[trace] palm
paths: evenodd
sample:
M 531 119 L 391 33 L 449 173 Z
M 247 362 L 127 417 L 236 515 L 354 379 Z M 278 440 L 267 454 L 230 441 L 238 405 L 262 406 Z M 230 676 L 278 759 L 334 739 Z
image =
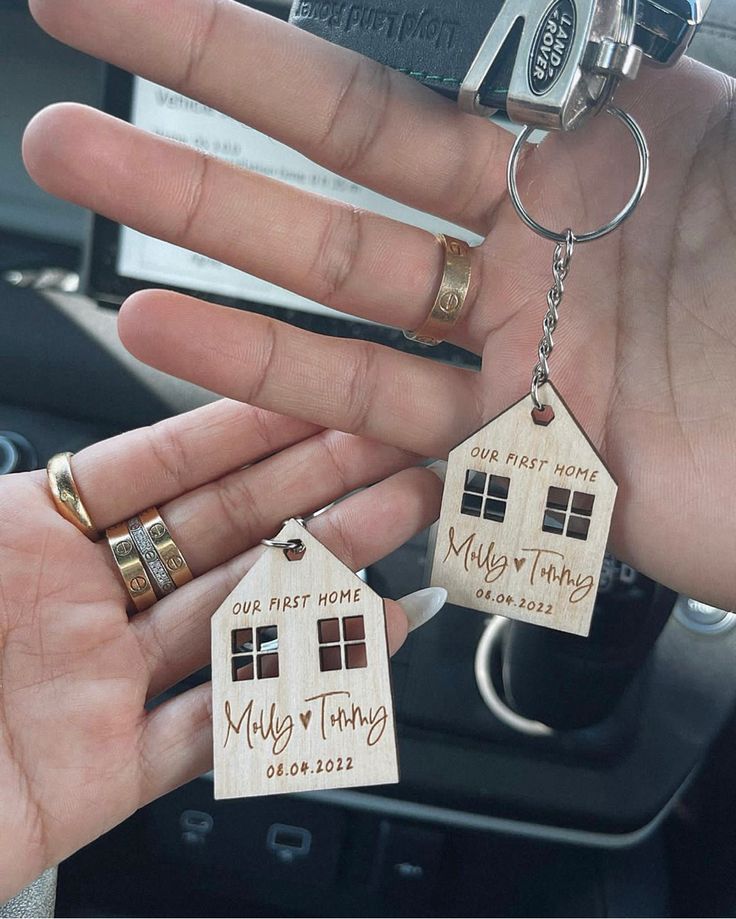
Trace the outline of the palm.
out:
M 0 477 L 0 839 L 14 841 L 0 849 L 0 901 L 149 801 L 207 770 L 211 763 L 210 686 L 202 685 L 161 703 L 162 693 L 209 662 L 209 618 L 251 566 L 258 541 L 277 532 L 285 517 L 309 513 L 375 481 L 380 484 L 351 496 L 310 523 L 310 531 L 356 571 L 400 545 L 436 514 L 440 480 L 425 470 L 411 468 L 416 458 L 395 449 L 224 401 L 96 445 L 74 457 L 74 473 L 94 523 L 105 528 L 157 502 L 196 578 L 143 612 L 129 616 L 127 595 L 105 539 L 94 544 L 56 512 L 43 472 Z M 396 603 L 386 601 L 389 644 L 394 651 L 406 636 L 406 618 Z M 142 470 L 138 478 L 109 472 L 133 468 Z
M 16 790 L 14 796 L 2 805 L 1 838 L 14 840 L 17 853 L 27 853 L 31 877 L 127 816 L 140 803 L 141 791 L 149 781 L 140 751 L 149 674 L 140 644 L 129 624 L 125 603 L 98 546 L 91 543 L 57 514 L 45 494 L 39 502 L 43 478 L 13 478 L 0 481 L 0 501 L 10 500 L 25 510 L 12 527 L 6 521 L 0 604 L 0 662 L 3 686 L 3 705 L 0 709 L 0 788 Z

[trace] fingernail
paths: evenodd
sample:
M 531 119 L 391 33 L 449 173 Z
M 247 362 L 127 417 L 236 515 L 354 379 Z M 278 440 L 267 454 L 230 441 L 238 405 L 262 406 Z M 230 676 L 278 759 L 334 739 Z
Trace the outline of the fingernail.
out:
M 417 591 L 397 601 L 402 607 L 409 622 L 409 633 L 430 621 L 442 608 L 446 603 L 448 595 L 446 589 L 439 587 L 432 587 Z
M 434 462 L 426 467 L 433 472 L 444 482 L 446 478 L 447 466 L 447 462 L 445 461 L 439 460 Z

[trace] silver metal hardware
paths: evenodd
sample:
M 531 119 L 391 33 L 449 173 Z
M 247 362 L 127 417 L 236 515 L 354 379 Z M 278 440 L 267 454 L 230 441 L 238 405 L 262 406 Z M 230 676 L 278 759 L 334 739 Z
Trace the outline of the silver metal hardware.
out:
M 306 545 L 299 539 L 291 539 L 282 541 L 271 539 L 262 539 L 261 544 L 267 547 L 281 549 L 289 561 L 301 560 L 306 552 Z
M 266 539 L 261 539 L 261 545 L 271 548 L 275 548 L 283 550 L 285 557 L 290 561 L 297 561 L 302 559 L 306 552 L 306 546 L 302 540 L 297 538 L 293 538 L 288 540 Z M 306 528 L 304 519 L 300 518 L 293 518 L 293 520 L 301 526 Z M 289 521 L 284 521 L 285 525 Z
M 635 79 L 638 74 L 642 58 L 642 52 L 639 47 L 606 39 L 598 43 L 590 43 L 586 58 L 586 67 L 593 73 L 614 75 L 620 79 Z
M 527 125 L 514 142 L 507 166 L 507 185 L 514 208 L 526 225 L 539 235 L 556 242 L 553 260 L 553 272 L 554 282 L 547 295 L 547 311 L 543 323 L 544 334 L 538 348 L 538 361 L 533 370 L 531 388 L 531 395 L 536 413 L 544 413 L 545 407 L 539 396 L 539 388 L 549 380 L 549 359 L 554 347 L 553 336 L 559 320 L 559 308 L 564 292 L 564 282 L 567 276 L 575 244 L 600 239 L 619 227 L 633 212 L 645 191 L 649 174 L 649 152 L 646 138 L 634 119 L 620 109 L 610 106 L 606 111 L 618 119 L 628 128 L 635 142 L 639 158 L 639 174 L 635 189 L 630 199 L 619 213 L 607 223 L 594 230 L 579 234 L 568 228 L 562 232 L 550 229 L 536 221 L 527 211 L 520 197 L 517 184 L 517 171 L 519 155 L 524 144 L 534 129 Z M 535 419 L 537 423 L 544 424 L 550 423 L 540 417 Z
M 574 237 L 577 242 L 587 242 L 599 239 L 616 229 L 633 213 L 647 186 L 649 174 L 649 152 L 646 139 L 641 129 L 633 118 L 621 110 L 611 106 L 607 112 L 622 121 L 630 132 L 636 144 L 639 160 L 639 173 L 635 189 L 631 197 L 620 212 L 606 224 L 594 230 L 582 233 L 575 232 Z M 523 146 L 534 129 L 533 126 L 527 126 L 516 139 L 512 149 L 507 168 L 507 181 L 509 193 L 514 207 L 521 218 L 534 232 L 543 237 L 559 243 L 566 242 L 568 231 L 560 232 L 547 228 L 536 221 L 527 211 L 520 197 L 517 185 L 517 171 L 519 155 Z
M 176 590 L 176 586 L 159 554 L 151 537 L 138 516 L 135 516 L 128 521 L 129 532 L 148 571 L 162 596 L 166 596 Z
M 662 66 L 673 65 L 688 47 L 710 4 L 710 0 L 506 0 L 483 41 L 460 89 L 458 101 L 461 109 L 471 114 L 490 116 L 496 111 L 481 102 L 481 90 L 488 81 L 494 79 L 494 66 L 509 43 L 519 41 L 508 86 L 499 87 L 499 91 L 506 93 L 506 113 L 512 121 L 547 130 L 573 130 L 609 103 L 620 80 L 636 78 L 643 55 Z
M 554 348 L 553 336 L 559 320 L 559 307 L 564 294 L 564 282 L 568 274 L 576 240 L 572 230 L 568 229 L 565 234 L 564 242 L 557 242 L 553 258 L 553 272 L 554 282 L 547 295 L 547 312 L 543 321 L 544 333 L 538 347 L 538 362 L 533 370 L 531 386 L 531 395 L 536 412 L 543 412 L 545 407 L 539 397 L 539 389 L 548 381 L 550 373 L 548 360 Z
M 710 5 L 710 0 L 638 0 L 637 21 L 633 43 L 640 46 L 645 56 L 661 66 L 670 66 L 676 62 L 687 49 L 698 27 L 702 22 Z
M 507 92 L 506 112 L 512 121 L 548 130 L 572 130 L 608 103 L 621 78 L 635 76 L 640 56 L 632 49 L 635 26 L 636 0 L 506 0 L 483 42 L 460 89 L 458 102 L 461 108 L 470 113 L 487 116 L 495 112 L 480 102 L 481 87 L 493 73 L 493 67 L 512 34 L 521 30 L 514 64 Z

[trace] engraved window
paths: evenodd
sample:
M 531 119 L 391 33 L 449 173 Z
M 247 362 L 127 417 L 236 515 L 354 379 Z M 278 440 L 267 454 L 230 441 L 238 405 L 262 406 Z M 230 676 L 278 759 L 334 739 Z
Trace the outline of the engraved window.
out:
M 543 531 L 587 541 L 595 497 L 591 494 L 554 487 L 549 487 L 542 527 Z
M 350 616 L 340 618 L 336 617 L 318 621 L 318 633 L 320 668 L 322 672 L 334 671 L 344 669 L 361 669 L 367 667 L 367 655 L 365 637 L 364 616 Z
M 278 631 L 277 626 L 262 626 L 264 627 L 235 629 L 231 631 L 232 681 L 245 681 L 275 678 L 279 676 Z
M 461 506 L 461 514 L 499 522 L 503 522 L 505 518 L 510 482 L 510 478 L 473 470 L 467 470 Z

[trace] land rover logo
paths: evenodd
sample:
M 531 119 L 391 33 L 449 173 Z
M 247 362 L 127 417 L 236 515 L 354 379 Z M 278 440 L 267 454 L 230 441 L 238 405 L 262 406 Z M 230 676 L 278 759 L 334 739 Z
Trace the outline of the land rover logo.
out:
M 546 13 L 538 28 L 533 44 L 529 65 L 529 81 L 532 91 L 538 95 L 544 94 L 552 87 L 559 77 L 566 64 L 574 38 L 576 21 L 575 7 L 572 0 L 557 0 Z

